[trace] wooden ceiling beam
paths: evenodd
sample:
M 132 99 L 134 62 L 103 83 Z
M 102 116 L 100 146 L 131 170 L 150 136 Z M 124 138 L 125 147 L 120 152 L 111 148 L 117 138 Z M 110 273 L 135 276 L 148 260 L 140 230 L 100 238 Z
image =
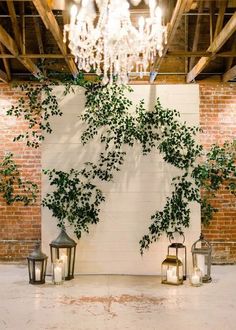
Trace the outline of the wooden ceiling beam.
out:
M 45 58 L 59 59 L 68 58 L 74 58 L 74 55 L 70 54 L 68 54 L 65 56 L 60 53 L 54 53 L 49 54 L 45 53 L 41 54 L 31 54 L 33 53 L 27 54 L 20 54 L 17 56 L 10 54 L 3 53 L 1 54 L 0 52 L 0 59 L 22 58 L 36 58 L 40 59 Z M 168 51 L 165 57 L 204 57 L 211 57 L 214 55 L 213 54 L 209 52 L 199 51 L 191 52 L 193 51 L 186 51 L 182 50 L 184 51 Z M 233 51 L 229 51 L 216 53 L 214 56 L 217 57 L 231 58 L 236 57 L 236 49 Z
M 16 57 L 34 76 L 38 76 L 42 73 L 41 72 L 34 62 L 29 58 L 23 58 L 19 57 L 19 51 L 17 46 L 15 42 L 5 29 L 0 25 L 0 42 L 8 49 L 10 53 Z
M 214 39 L 218 36 L 223 27 L 224 19 L 225 9 L 226 11 L 228 0 L 221 0 L 223 1 L 219 1 L 219 9 L 216 25 L 214 35 Z
M 201 13 L 202 13 L 204 8 L 204 4 L 203 0 L 202 0 L 199 2 L 198 9 L 198 13 L 199 15 L 197 16 L 195 30 L 193 43 L 192 50 L 193 52 L 197 51 L 200 34 L 200 30 L 202 17 Z M 189 65 L 189 69 L 191 70 L 194 65 L 196 59 L 192 58 L 191 57 Z
M 188 74 L 187 77 L 187 81 L 188 83 L 192 81 L 196 78 L 199 73 L 201 73 L 214 57 L 214 56 L 231 36 L 236 30 L 236 12 L 235 12 L 218 35 L 213 41 L 210 45 L 207 50 L 207 52 L 211 52 L 213 54 L 212 57 L 201 57 L 201 58 L 198 62 Z
M 234 66 L 226 72 L 224 73 L 223 78 L 222 77 L 223 82 L 228 82 L 226 81 L 232 80 L 236 78 L 236 65 Z
M 4 67 L 7 75 L 8 80 L 10 81 L 11 79 L 11 73 L 10 69 L 9 60 L 6 58 L 2 58 Z M 3 45 L 2 44 L 1 42 L 0 45 L 0 54 L 4 54 L 3 55 L 5 54 L 5 50 Z
M 57 43 L 58 46 L 62 54 L 65 58 L 65 60 L 73 76 L 76 77 L 79 73 L 76 65 L 73 58 L 68 58 L 66 57 L 67 53 L 67 48 L 64 42 L 63 41 L 63 36 L 59 26 L 55 17 L 46 0 L 32 0 L 46 27 L 47 28 L 49 29 Z
M 22 51 L 23 47 L 22 44 L 22 38 L 21 33 L 18 22 L 15 10 L 14 3 L 12 1 L 8 1 L 7 4 L 8 10 L 12 24 L 14 36 L 15 37 L 15 41 L 18 47 L 18 49 Z
M 0 81 L 5 82 L 3 83 L 8 83 L 9 81 L 8 77 L 6 73 L 4 71 L 0 70 Z
M 158 71 L 160 67 L 163 60 L 163 58 L 166 54 L 174 37 L 181 20 L 183 14 L 193 1 L 194 0 L 177 0 L 177 2 L 172 15 L 170 23 L 167 26 L 167 42 L 164 46 L 163 50 L 162 54 L 163 53 L 162 57 L 156 57 L 153 67 L 152 71 Z

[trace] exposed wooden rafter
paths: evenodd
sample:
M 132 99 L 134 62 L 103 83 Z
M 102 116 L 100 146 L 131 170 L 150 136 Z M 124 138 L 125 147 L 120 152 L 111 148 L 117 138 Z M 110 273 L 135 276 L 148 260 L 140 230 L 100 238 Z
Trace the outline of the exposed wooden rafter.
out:
M 236 78 L 236 65 L 231 68 L 231 69 L 224 73 L 222 81 L 223 79 L 223 82 L 226 82 L 232 80 Z
M 166 54 L 174 37 L 174 36 L 179 25 L 183 14 L 186 10 L 190 6 L 193 1 L 194 0 L 177 0 L 177 2 L 174 11 L 172 15 L 171 20 L 167 27 L 167 42 L 164 47 L 163 52 L 163 56 L 161 57 L 156 58 L 156 59 L 153 66 L 153 71 L 158 71 L 160 67 L 163 60 L 163 58 Z
M 214 56 L 221 48 L 236 30 L 236 11 L 221 31 L 210 45 L 207 50 L 207 52 L 211 52 L 213 54 L 212 57 L 201 57 L 201 58 L 191 71 L 188 73 L 187 78 L 187 82 L 190 82 L 194 80 L 199 73 L 201 73 L 214 57 Z
M 4 81 L 2 82 L 7 83 L 9 82 L 9 80 L 6 73 L 4 71 L 0 70 L 0 81 Z
M 192 50 L 193 52 L 197 51 L 199 40 L 200 34 L 200 30 L 202 17 L 201 13 L 203 12 L 204 6 L 204 1 L 202 0 L 199 2 L 198 13 L 199 15 L 197 16 L 195 30 L 193 43 Z M 189 64 L 189 69 L 191 70 L 194 65 L 195 61 L 195 59 L 193 58 L 191 58 Z
M 18 22 L 15 10 L 14 4 L 11 0 L 11 2 L 7 2 L 7 5 L 8 9 L 12 24 L 13 31 L 15 39 L 15 41 L 17 45 L 18 49 L 22 51 L 22 38 L 21 33 Z
M 56 19 L 46 0 L 32 0 L 45 25 L 50 31 L 55 39 L 60 50 L 62 54 L 65 58 L 65 60 L 70 70 L 75 78 L 78 74 L 78 70 L 73 58 L 70 58 L 66 57 L 67 53 L 67 48 L 64 42 L 63 43 L 63 38 L 62 31 L 61 31 Z
M 10 82 L 11 79 L 11 73 L 10 69 L 9 60 L 6 58 L 2 58 L 4 67 L 6 72 L 7 77 Z M 0 54 L 4 55 L 5 54 L 5 50 L 3 45 L 0 42 Z
M 223 27 L 224 19 L 225 9 L 226 11 L 228 1 L 226 0 L 221 0 L 219 3 L 219 9 L 216 25 L 214 35 L 214 39 L 218 36 Z
M 0 25 L 0 41 L 9 51 L 9 52 L 17 58 L 33 75 L 37 76 L 41 74 L 41 72 L 37 66 L 35 64 L 30 58 L 26 58 L 18 57 L 19 53 L 19 51 L 16 43 L 4 28 Z

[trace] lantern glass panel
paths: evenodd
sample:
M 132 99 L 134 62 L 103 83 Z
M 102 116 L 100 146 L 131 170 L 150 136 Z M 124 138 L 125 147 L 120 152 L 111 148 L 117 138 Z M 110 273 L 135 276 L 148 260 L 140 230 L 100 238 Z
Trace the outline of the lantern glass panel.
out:
M 176 256 L 168 255 L 166 259 L 163 261 L 162 266 L 162 283 L 167 284 L 179 285 L 183 283 L 183 266 L 182 262 L 178 259 L 177 260 Z
M 47 260 L 47 256 L 43 253 L 42 252 L 40 248 L 40 245 L 37 245 L 36 250 L 32 252 L 28 258 L 28 264 L 29 278 L 29 282 L 32 284 L 41 284 L 45 283 L 46 270 Z
M 196 267 L 200 269 L 202 273 L 202 280 L 204 283 L 211 282 L 211 246 L 209 242 L 205 240 L 202 234 L 201 234 L 200 238 L 194 243 L 192 247 L 193 267 Z

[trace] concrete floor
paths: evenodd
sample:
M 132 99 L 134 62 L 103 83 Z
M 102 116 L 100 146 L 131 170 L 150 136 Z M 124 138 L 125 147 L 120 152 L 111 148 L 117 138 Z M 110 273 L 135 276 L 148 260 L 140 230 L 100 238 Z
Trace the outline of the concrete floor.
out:
M 44 330 L 48 329 L 67 330 L 123 330 L 127 329 L 144 330 L 201 330 L 236 330 L 236 266 L 213 266 L 213 282 L 198 288 L 191 287 L 187 280 L 183 286 L 176 287 L 160 284 L 160 278 L 152 276 L 116 276 L 112 275 L 104 276 L 78 276 L 72 281 L 65 282 L 62 286 L 55 286 L 50 283 L 50 276 L 47 280 L 48 284 L 38 286 L 28 285 L 27 269 L 25 265 L 0 264 L 0 329 L 25 330 Z

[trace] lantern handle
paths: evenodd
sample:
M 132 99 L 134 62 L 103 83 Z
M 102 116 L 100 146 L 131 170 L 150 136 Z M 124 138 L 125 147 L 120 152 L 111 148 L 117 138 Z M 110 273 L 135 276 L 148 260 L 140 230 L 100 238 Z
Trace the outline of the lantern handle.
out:
M 179 233 L 179 235 L 183 237 L 183 239 L 182 243 L 183 245 L 185 241 L 185 237 L 184 233 Z M 169 242 L 172 243 L 174 239 L 173 236 L 174 235 L 169 235 Z M 173 232 L 172 234 L 176 232 L 177 231 Z

